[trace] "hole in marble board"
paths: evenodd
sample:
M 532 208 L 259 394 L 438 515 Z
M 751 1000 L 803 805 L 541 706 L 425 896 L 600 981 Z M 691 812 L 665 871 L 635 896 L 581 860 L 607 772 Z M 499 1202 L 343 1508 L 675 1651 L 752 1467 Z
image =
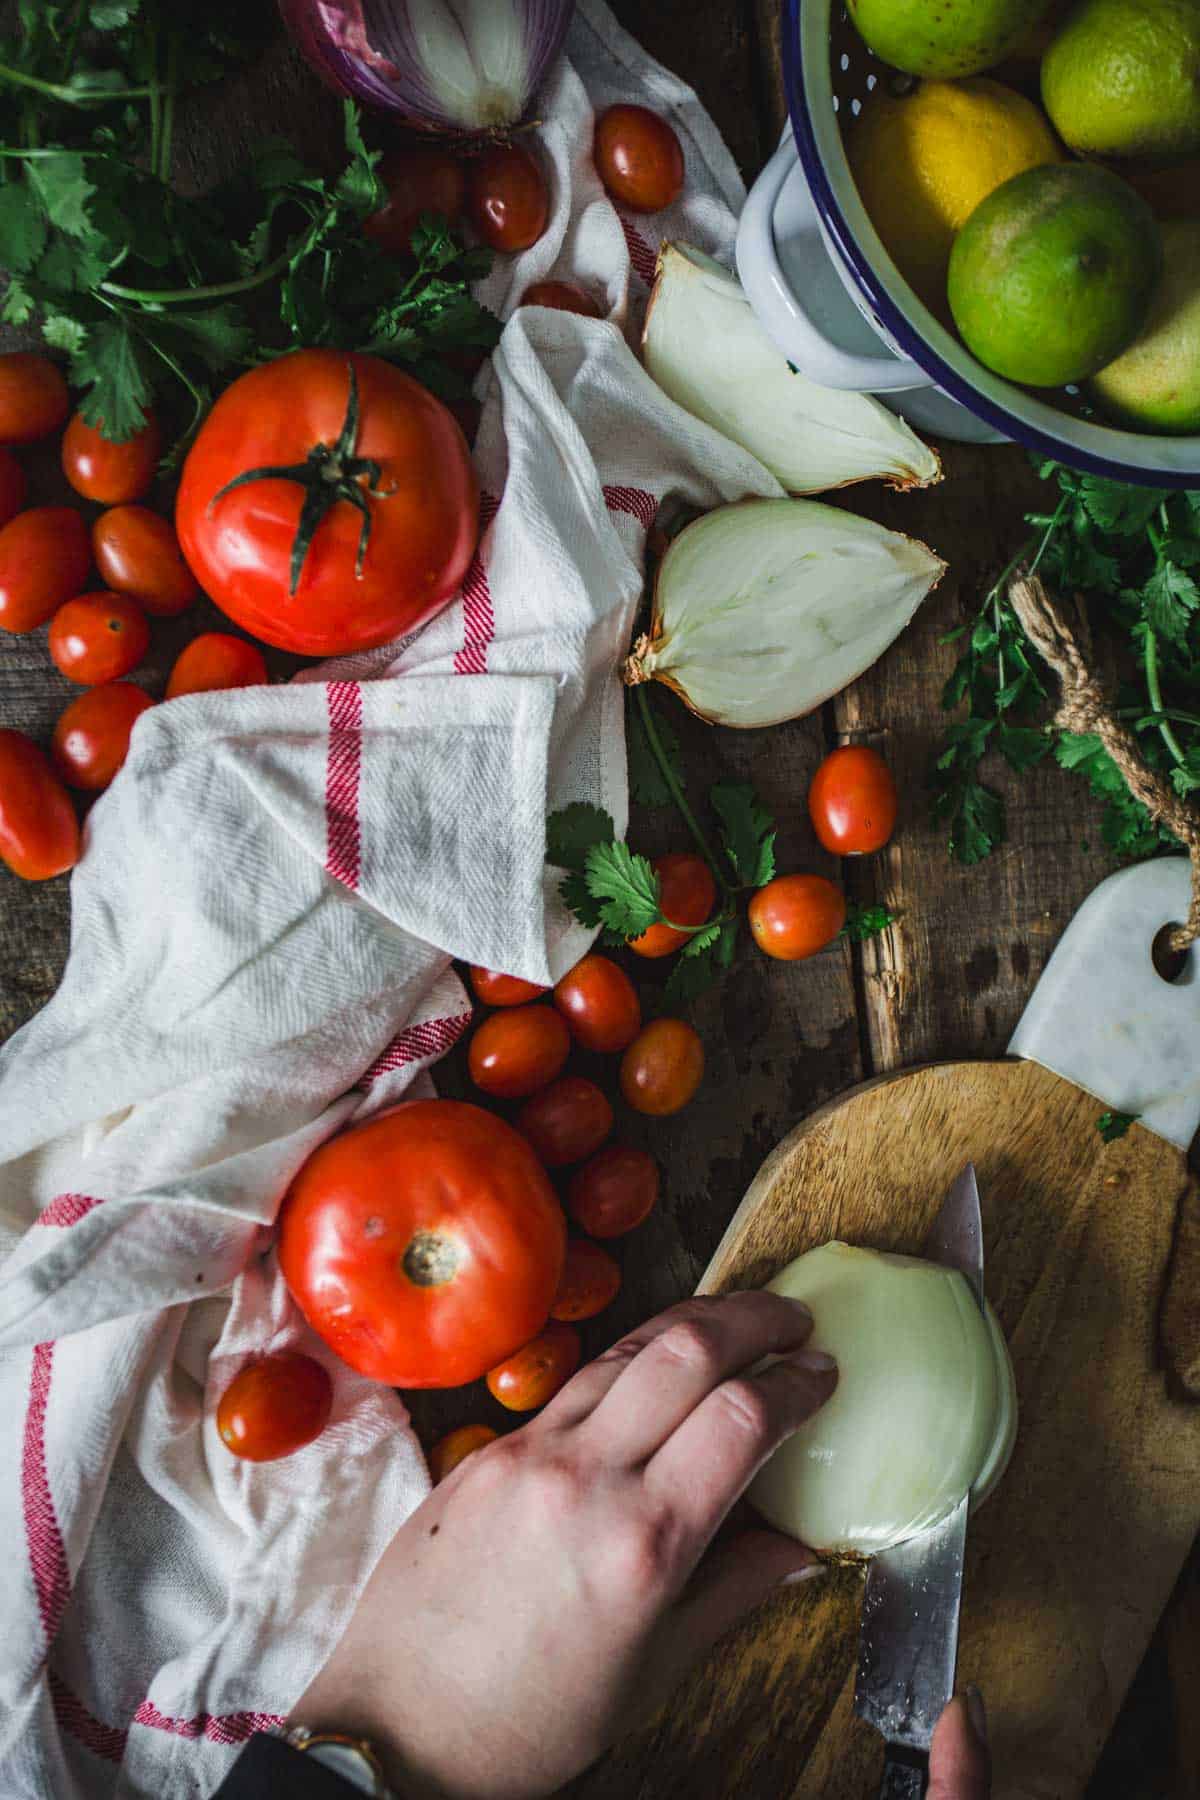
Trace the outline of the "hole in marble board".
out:
M 1174 948 L 1170 941 L 1173 933 L 1179 928 L 1178 922 L 1170 921 L 1162 926 L 1155 936 L 1152 945 L 1152 960 L 1155 970 L 1163 980 L 1173 984 L 1179 982 L 1187 970 L 1191 960 L 1191 948 L 1182 950 Z

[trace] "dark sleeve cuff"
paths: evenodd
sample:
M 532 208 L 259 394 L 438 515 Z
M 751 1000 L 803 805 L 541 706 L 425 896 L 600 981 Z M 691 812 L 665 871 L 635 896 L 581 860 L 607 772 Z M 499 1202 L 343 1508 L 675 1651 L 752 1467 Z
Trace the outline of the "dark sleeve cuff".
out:
M 260 1732 L 250 1739 L 212 1800 L 362 1800 L 358 1790 L 312 1757 L 293 1748 L 279 1737 Z

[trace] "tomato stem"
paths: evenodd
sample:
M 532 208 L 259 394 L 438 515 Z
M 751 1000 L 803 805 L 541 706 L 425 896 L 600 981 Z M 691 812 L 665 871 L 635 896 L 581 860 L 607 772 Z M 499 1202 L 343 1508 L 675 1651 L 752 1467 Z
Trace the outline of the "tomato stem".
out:
M 668 790 L 721 892 L 728 898 L 731 894 L 731 890 L 721 871 L 710 845 L 684 794 L 664 752 L 649 703 L 646 683 L 635 687 L 635 701 L 640 710 L 647 741 Z

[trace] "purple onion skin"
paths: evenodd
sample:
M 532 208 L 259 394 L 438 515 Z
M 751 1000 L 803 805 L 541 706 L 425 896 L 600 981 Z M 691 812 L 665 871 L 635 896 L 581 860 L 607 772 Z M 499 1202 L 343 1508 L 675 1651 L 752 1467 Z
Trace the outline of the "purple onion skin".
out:
M 413 128 L 456 137 L 491 136 L 518 122 L 551 65 L 561 53 L 575 0 L 513 0 L 523 25 L 526 46 L 528 91 L 512 120 L 471 129 L 447 118 L 426 83 L 411 46 L 409 14 L 422 9 L 423 0 L 279 0 L 280 13 L 296 46 L 323 81 L 341 95 L 374 109 L 391 112 Z

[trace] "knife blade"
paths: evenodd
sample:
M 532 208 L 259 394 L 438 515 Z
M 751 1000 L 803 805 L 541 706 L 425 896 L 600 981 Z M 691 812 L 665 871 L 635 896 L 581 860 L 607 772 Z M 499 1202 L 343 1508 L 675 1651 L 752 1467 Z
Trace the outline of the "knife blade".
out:
M 953 1694 L 969 1500 L 967 1495 L 939 1525 L 875 1557 L 870 1564 L 864 1597 L 854 1704 L 856 1712 L 879 1730 L 888 1748 L 881 1800 L 921 1800 L 934 1726 Z M 952 1187 L 932 1227 L 925 1245 L 926 1258 L 963 1273 L 979 1305 L 983 1306 L 983 1246 L 978 1188 L 973 1164 L 968 1164 Z

